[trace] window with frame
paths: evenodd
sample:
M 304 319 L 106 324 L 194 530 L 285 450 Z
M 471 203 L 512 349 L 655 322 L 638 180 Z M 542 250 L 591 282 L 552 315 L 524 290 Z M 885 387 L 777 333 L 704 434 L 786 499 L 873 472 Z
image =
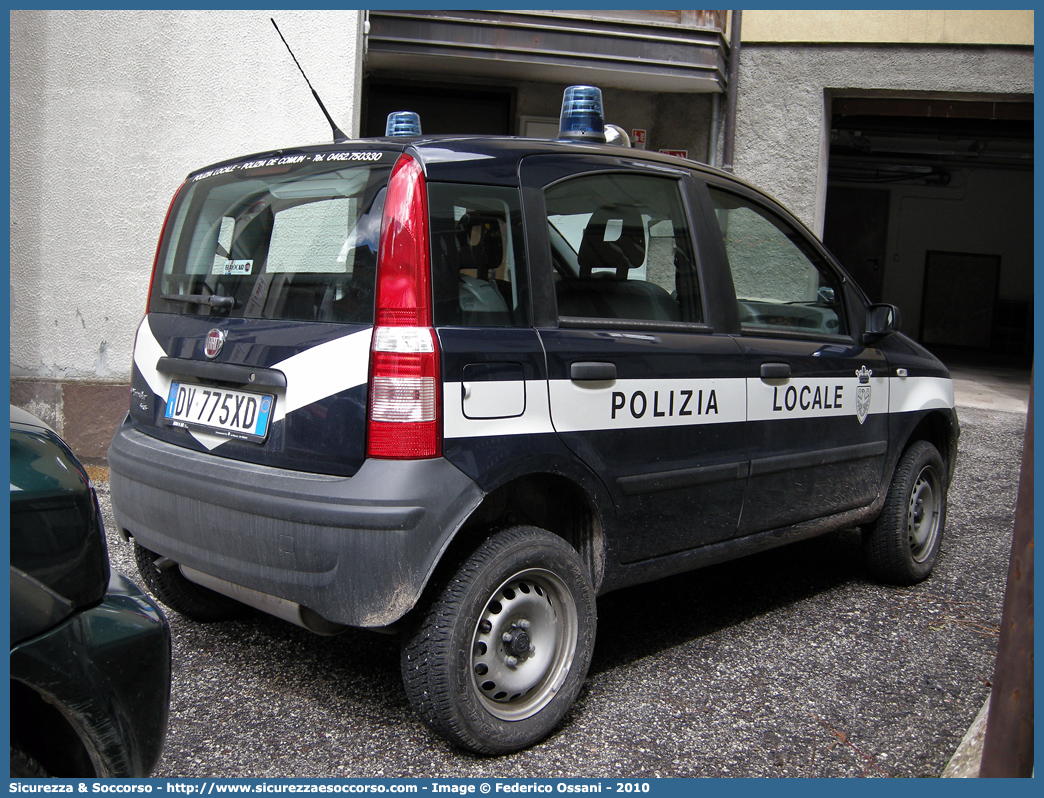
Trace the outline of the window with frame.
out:
M 526 326 L 529 322 L 524 240 L 519 193 L 515 188 L 463 184 L 429 183 L 428 188 L 435 324 L 451 326 Z
M 671 178 L 633 174 L 600 174 L 577 177 L 553 185 L 544 191 L 559 317 L 623 319 L 664 322 L 700 322 L 702 315 L 694 257 L 678 181 Z
M 834 335 L 847 335 L 840 278 L 815 249 L 804 234 L 769 210 L 742 196 L 709 185 L 719 229 L 724 240 L 739 306 L 741 323 L 744 329 L 754 331 L 769 330 Z

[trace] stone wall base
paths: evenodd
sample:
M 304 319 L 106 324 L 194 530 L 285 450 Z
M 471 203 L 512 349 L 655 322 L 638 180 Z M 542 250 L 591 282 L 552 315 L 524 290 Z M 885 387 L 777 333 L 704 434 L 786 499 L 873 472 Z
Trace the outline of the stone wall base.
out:
M 104 464 L 111 439 L 127 413 L 129 405 L 129 385 L 125 383 L 48 380 L 28 377 L 12 377 L 10 383 L 10 402 L 36 416 L 54 428 L 67 442 L 77 456 L 86 464 Z

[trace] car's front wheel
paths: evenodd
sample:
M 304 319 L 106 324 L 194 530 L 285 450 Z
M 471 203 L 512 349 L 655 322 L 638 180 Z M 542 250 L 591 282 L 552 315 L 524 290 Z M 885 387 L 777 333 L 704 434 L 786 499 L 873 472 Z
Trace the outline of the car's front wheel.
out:
M 448 580 L 403 645 L 401 662 L 404 687 L 414 709 L 426 724 L 460 746 L 481 754 L 504 754 L 524 748 L 547 736 L 569 710 L 581 688 L 589 666 L 595 638 L 596 612 L 594 592 L 580 557 L 565 541 L 547 531 L 520 525 L 499 533 L 486 541 Z
M 875 577 L 894 584 L 909 585 L 922 581 L 930 575 L 939 553 L 945 523 L 947 492 L 945 465 L 937 449 L 927 441 L 916 441 L 904 452 L 894 473 L 883 510 L 874 524 L 864 531 L 864 554 L 870 571 Z

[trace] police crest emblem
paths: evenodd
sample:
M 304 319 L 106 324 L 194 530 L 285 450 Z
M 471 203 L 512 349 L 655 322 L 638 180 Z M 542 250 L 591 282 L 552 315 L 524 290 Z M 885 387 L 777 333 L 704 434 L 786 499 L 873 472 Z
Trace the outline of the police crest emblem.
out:
M 872 386 L 869 382 L 873 372 L 864 365 L 860 369 L 855 372 L 858 379 L 858 384 L 856 390 L 856 412 L 857 418 L 860 424 L 864 423 L 870 408 Z

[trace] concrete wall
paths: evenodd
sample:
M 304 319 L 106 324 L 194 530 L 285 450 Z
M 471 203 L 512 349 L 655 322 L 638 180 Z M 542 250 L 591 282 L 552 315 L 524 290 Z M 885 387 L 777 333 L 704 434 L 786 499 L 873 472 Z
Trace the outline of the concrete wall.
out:
M 1032 48 L 799 46 L 744 44 L 741 50 L 735 155 L 735 173 L 777 197 L 818 235 L 822 235 L 829 142 L 829 101 L 832 96 L 937 96 L 958 99 L 1001 98 L 1015 96 L 1032 99 L 1034 89 Z
M 11 393 L 63 432 L 70 403 L 100 401 L 129 380 L 134 331 L 144 312 L 149 272 L 166 208 L 185 174 L 198 166 L 255 151 L 330 140 L 330 129 L 268 18 L 274 16 L 312 82 L 341 128 L 351 135 L 357 132 L 361 77 L 361 11 L 11 11 Z M 84 456 L 100 455 L 92 443 Z

